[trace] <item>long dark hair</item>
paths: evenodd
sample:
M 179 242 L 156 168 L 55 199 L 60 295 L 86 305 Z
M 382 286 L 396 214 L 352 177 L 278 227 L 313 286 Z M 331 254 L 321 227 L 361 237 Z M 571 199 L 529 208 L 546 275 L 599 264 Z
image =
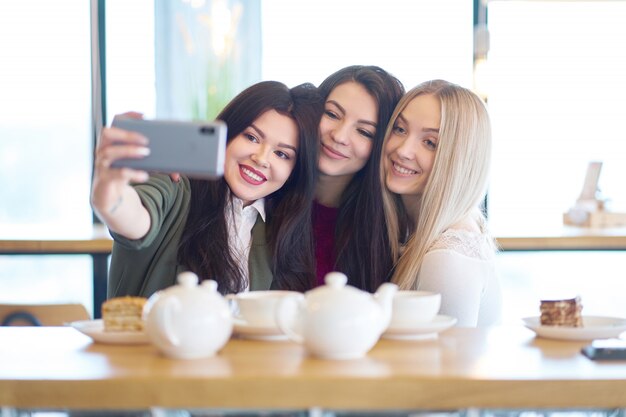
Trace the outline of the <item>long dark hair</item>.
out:
M 312 239 L 303 239 L 302 236 L 312 236 L 310 219 L 317 167 L 318 127 L 323 108 L 316 88 L 310 84 L 304 84 L 290 89 L 282 83 L 274 81 L 264 81 L 253 85 L 240 93 L 224 108 L 217 118 L 226 122 L 228 129 L 227 139 L 228 143 L 247 128 L 259 117 L 268 110 L 274 110 L 293 119 L 298 127 L 299 143 L 295 167 L 283 187 L 266 197 L 267 240 L 272 254 L 272 267 L 274 278 L 283 282 L 292 281 L 295 288 L 313 279 L 311 260 L 313 251 Z M 190 209 L 178 252 L 178 262 L 197 274 L 202 279 L 215 279 L 222 293 L 240 292 L 248 286 L 240 267 L 230 253 L 225 212 L 229 190 L 225 179 L 211 181 L 190 179 L 191 192 Z
M 364 167 L 354 175 L 343 194 L 339 209 L 335 234 L 336 269 L 346 274 L 350 284 L 370 292 L 376 290 L 380 283 L 388 281 L 391 277 L 393 263 L 384 214 L 379 170 L 384 136 L 387 125 L 395 107 L 405 92 L 403 85 L 398 79 L 379 67 L 355 65 L 344 68 L 332 74 L 319 85 L 320 94 L 325 101 L 335 87 L 350 81 L 356 82 L 363 86 L 378 104 L 378 116 L 376 134 L 372 140 L 373 144 L 370 158 Z

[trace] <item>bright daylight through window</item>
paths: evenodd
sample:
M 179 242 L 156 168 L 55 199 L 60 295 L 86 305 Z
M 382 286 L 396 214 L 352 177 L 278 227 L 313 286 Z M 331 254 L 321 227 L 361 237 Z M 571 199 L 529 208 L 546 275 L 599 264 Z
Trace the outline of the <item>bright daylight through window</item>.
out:
M 579 197 L 588 161 L 604 162 L 600 182 L 602 196 L 624 211 L 626 196 L 620 180 L 626 176 L 626 144 L 622 122 L 625 118 L 626 30 L 626 1 L 493 1 L 488 1 L 489 54 L 484 81 L 494 132 L 494 152 L 489 198 L 489 223 L 496 236 L 530 233 L 542 234 L 561 229 L 562 215 Z M 0 237 L 57 236 L 79 235 L 91 232 L 92 215 L 89 205 L 91 165 L 90 2 L 73 0 L 3 0 L 0 4 L 0 40 L 0 62 Z M 260 24 L 260 62 L 253 63 L 261 79 L 277 79 L 291 86 L 308 81 L 316 84 L 340 67 L 353 64 L 379 65 L 400 78 L 408 89 L 425 80 L 439 77 L 472 88 L 473 1 L 457 0 L 363 2 L 358 0 L 265 0 L 255 14 Z M 149 117 L 166 117 L 158 111 L 157 100 L 163 100 L 156 71 L 160 43 L 171 38 L 155 32 L 155 17 L 170 10 L 151 0 L 106 0 L 107 122 L 117 113 L 136 109 Z M 566 286 L 584 296 L 587 312 L 626 315 L 626 311 L 603 311 L 606 302 L 587 283 L 591 274 L 609 282 L 624 282 L 615 275 L 623 253 L 506 253 L 498 255 L 508 300 L 505 320 L 511 322 L 527 312 L 534 315 L 537 300 L 551 289 Z M 0 302 L 79 301 L 91 308 L 91 263 L 89 257 L 24 257 L 0 256 Z M 246 0 L 175 0 L 178 7 L 206 15 L 212 6 L 246 8 Z M 256 51 L 242 57 L 258 60 Z M 181 50 L 186 45 L 167 46 Z
M 488 102 L 494 130 L 494 152 L 489 198 L 489 220 L 492 231 L 498 236 L 559 234 L 562 229 L 562 216 L 575 202 L 581 192 L 589 161 L 603 161 L 600 180 L 601 198 L 608 199 L 614 211 L 625 211 L 626 201 L 623 179 L 626 175 L 626 135 L 623 124 L 626 114 L 623 101 L 626 96 L 626 25 L 626 1 L 500 1 L 489 1 L 488 11 L 491 46 L 488 63 Z M 518 323 L 520 317 L 536 315 L 540 298 L 582 296 L 585 314 L 626 316 L 623 300 L 626 286 L 623 276 L 624 252 L 569 251 L 565 252 L 503 252 L 498 255 L 499 269 L 505 288 L 505 322 Z
M 616 208 L 626 203 L 623 179 L 626 175 L 626 134 L 623 124 L 626 114 L 623 99 L 626 95 L 626 49 L 623 44 L 626 37 L 626 1 L 574 1 L 570 2 L 538 1 L 521 2 L 491 1 L 489 5 L 489 29 L 491 37 L 489 56 L 488 100 L 494 129 L 494 149 L 489 211 L 492 230 L 499 235 L 505 234 L 547 232 L 561 228 L 563 214 L 575 201 L 581 191 L 588 161 L 604 161 L 600 183 L 603 198 L 609 198 Z

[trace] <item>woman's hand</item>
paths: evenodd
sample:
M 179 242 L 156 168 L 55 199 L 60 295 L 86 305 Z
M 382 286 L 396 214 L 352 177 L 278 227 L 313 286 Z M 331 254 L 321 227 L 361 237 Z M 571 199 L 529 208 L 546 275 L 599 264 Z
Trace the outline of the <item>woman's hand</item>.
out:
M 142 204 L 135 190 L 129 183 L 133 182 L 145 182 L 149 177 L 148 172 L 126 168 L 115 168 L 111 166 L 114 161 L 124 158 L 141 158 L 149 155 L 148 139 L 141 134 L 112 127 L 105 127 L 102 131 L 96 147 L 91 199 L 92 206 L 102 221 L 113 231 L 132 239 L 139 238 L 146 234 L 149 227 L 149 216 Z M 136 117 L 141 115 L 135 113 L 127 113 L 123 116 Z

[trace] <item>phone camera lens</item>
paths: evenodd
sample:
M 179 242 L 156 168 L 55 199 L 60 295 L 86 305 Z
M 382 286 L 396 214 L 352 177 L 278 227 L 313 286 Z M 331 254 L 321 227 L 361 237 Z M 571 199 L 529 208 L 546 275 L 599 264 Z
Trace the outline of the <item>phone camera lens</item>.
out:
M 214 134 L 215 132 L 215 128 L 211 126 L 203 126 L 200 128 L 200 132 L 203 134 Z

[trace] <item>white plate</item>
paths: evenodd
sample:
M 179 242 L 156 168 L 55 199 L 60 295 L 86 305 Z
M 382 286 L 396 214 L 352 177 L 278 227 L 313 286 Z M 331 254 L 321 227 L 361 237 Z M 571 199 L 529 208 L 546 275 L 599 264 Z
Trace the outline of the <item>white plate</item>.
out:
M 276 327 L 270 326 L 257 326 L 248 324 L 247 322 L 240 318 L 233 318 L 233 326 L 234 334 L 243 338 L 259 340 L 288 340 L 288 337 Z
M 540 317 L 529 317 L 522 319 L 526 327 L 534 331 L 538 336 L 546 338 L 569 340 L 585 340 L 602 339 L 616 337 L 626 330 L 626 319 L 614 317 L 594 316 L 583 316 L 583 327 L 543 326 L 540 323 Z
M 389 328 L 383 333 L 382 337 L 386 339 L 401 340 L 424 340 L 436 338 L 438 333 L 451 327 L 457 322 L 457 319 L 453 317 L 442 315 L 438 315 L 430 322 L 424 323 L 412 328 Z
M 149 340 L 145 332 L 108 332 L 104 331 L 104 325 L 103 320 L 99 319 L 100 320 L 92 320 L 76 321 L 69 323 L 70 326 L 90 337 L 97 343 L 110 344 L 124 344 L 128 345 L 149 343 Z

